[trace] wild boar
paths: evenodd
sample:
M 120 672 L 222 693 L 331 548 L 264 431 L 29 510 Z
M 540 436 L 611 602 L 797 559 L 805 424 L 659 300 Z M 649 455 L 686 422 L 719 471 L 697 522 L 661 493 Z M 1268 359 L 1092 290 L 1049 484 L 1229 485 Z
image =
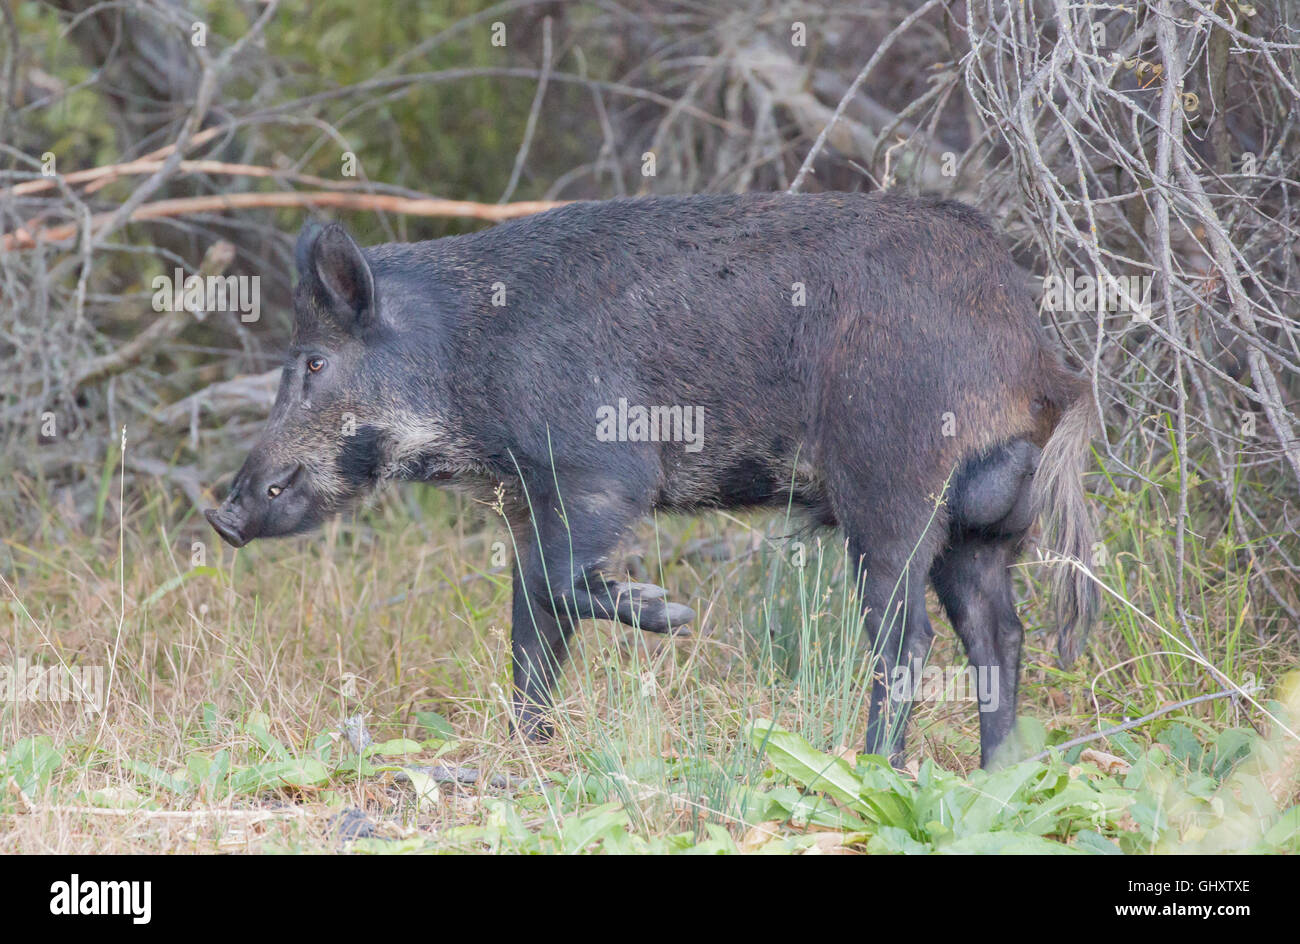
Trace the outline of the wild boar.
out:
M 340 225 L 306 225 L 297 242 L 293 337 L 268 425 L 209 521 L 230 545 L 309 530 L 385 479 L 423 480 L 500 493 L 514 537 L 512 640 L 516 725 L 529 737 L 549 734 L 551 692 L 578 620 L 607 618 L 657 632 L 677 632 L 694 614 L 655 586 L 617 580 L 609 557 L 631 524 L 649 513 L 794 504 L 816 525 L 843 529 L 876 662 L 865 749 L 900 758 L 909 699 L 891 695 L 890 679 L 922 663 L 933 635 L 924 600 L 928 575 L 974 667 L 995 681 L 981 705 L 981 761 L 989 764 L 1014 723 L 1022 634 L 1008 573 L 1036 517 L 1043 517 L 1047 543 L 1066 559 L 1088 565 L 1092 531 L 1081 483 L 1096 415 L 1088 383 L 1065 367 L 1040 327 L 1031 295 L 993 228 L 978 212 L 960 203 L 902 196 L 826 193 L 686 196 L 578 203 L 467 235 L 361 249 Z M 1097 604 L 1083 566 L 1054 566 L 1061 659 L 1076 657 Z

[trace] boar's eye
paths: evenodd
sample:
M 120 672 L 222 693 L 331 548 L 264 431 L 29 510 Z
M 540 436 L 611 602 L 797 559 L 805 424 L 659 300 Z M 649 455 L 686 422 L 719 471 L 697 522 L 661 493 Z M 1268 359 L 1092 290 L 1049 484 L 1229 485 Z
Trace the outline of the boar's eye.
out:
M 306 363 L 308 371 L 312 373 L 318 373 L 323 369 L 326 363 L 325 359 L 319 356 L 315 356 L 308 359 Z
M 268 487 L 267 492 L 268 496 L 273 499 L 279 495 L 284 490 L 280 485 L 272 485 Z

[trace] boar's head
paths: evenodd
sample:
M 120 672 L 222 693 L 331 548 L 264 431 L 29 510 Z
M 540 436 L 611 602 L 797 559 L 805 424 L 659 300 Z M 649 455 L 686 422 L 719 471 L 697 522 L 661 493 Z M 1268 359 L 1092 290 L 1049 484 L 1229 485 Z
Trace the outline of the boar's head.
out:
M 400 299 L 381 299 L 370 263 L 342 226 L 308 224 L 299 237 L 295 254 L 299 280 L 294 297 L 294 327 L 277 394 L 266 427 L 237 474 L 222 505 L 204 513 L 224 541 L 238 548 L 256 538 L 296 534 L 312 529 L 397 470 L 431 441 L 432 418 L 414 403 L 428 400 L 427 375 L 421 376 L 417 344 L 405 343 L 399 325 Z

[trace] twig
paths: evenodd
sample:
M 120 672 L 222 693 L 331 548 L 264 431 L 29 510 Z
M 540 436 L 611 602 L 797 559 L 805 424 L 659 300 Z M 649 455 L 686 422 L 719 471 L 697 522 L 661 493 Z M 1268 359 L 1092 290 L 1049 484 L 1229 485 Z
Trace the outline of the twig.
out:
M 152 421 L 161 425 L 168 426 L 188 420 L 199 407 L 205 405 L 216 415 L 225 415 L 241 408 L 267 412 L 274 400 L 280 382 L 281 368 L 277 367 L 260 374 L 245 374 L 211 384 L 177 401 L 158 408 L 149 416 Z
M 507 203 L 513 194 L 519 182 L 531 145 L 542 103 L 544 99 L 552 67 L 552 17 L 546 16 L 543 22 L 543 65 L 538 84 L 526 123 L 523 137 L 508 184 L 498 203 L 503 204 Z
M 467 217 L 497 222 L 542 212 L 565 205 L 571 201 L 526 201 L 507 204 L 488 204 L 457 200 L 404 198 L 390 195 L 334 192 L 288 192 L 219 194 L 163 200 L 139 206 L 131 213 L 132 222 L 208 212 L 262 208 L 330 207 L 349 210 L 395 213 L 431 217 Z M 0 243 L 6 251 L 33 247 L 38 243 L 59 243 L 76 235 L 78 223 L 47 227 L 33 233 L 24 228 L 6 235 Z M 92 221 L 93 226 L 105 219 L 107 215 L 96 215 Z
M 351 181 L 336 181 L 312 175 L 300 174 L 260 165 L 233 163 L 205 159 L 201 160 L 181 160 L 176 166 L 177 172 L 184 173 L 240 176 L 291 180 L 326 189 L 355 190 L 367 185 Z M 75 186 L 91 184 L 86 190 L 88 194 L 121 177 L 139 175 L 156 172 L 164 166 L 165 161 L 151 157 L 76 171 L 60 176 L 64 184 Z M 0 202 L 11 197 L 31 196 L 56 187 L 57 178 L 42 177 L 18 183 L 7 189 L 0 190 Z
M 461 785 L 474 785 L 482 781 L 484 785 L 493 789 L 504 790 L 517 789 L 523 782 L 502 774 L 496 774 L 484 779 L 478 767 L 436 765 L 430 766 L 404 765 L 402 769 L 394 772 L 394 782 L 409 782 L 411 778 L 408 772 L 413 771 L 428 777 L 438 783 L 453 783 Z
M 303 818 L 328 815 L 328 811 L 313 812 L 296 807 L 257 810 L 223 809 L 214 808 L 193 810 L 152 810 L 138 807 L 132 809 L 107 807 L 51 805 L 47 806 L 34 804 L 20 810 L 25 814 L 84 815 L 154 819 L 188 820 L 208 818 L 244 818 L 256 821 L 277 818 Z
M 222 75 L 247 44 L 257 37 L 273 17 L 279 6 L 279 0 L 270 0 L 261 14 L 244 34 L 230 46 L 212 63 L 203 47 L 193 47 L 204 68 L 195 97 L 195 102 L 174 143 L 174 150 L 167 156 L 162 167 L 137 188 L 95 231 L 94 238 L 96 244 L 128 221 L 152 194 L 156 192 L 174 172 L 190 143 L 191 138 L 198 132 L 219 86 Z
M 841 98 L 830 120 L 819 134 L 787 192 L 791 194 L 798 193 L 816 158 L 823 147 L 830 130 L 839 120 L 848 104 L 857 93 L 874 67 L 901 34 L 911 27 L 914 23 L 938 4 L 940 0 L 929 0 L 906 18 L 892 31 L 883 40 Z
M 1235 690 L 1225 690 L 1193 697 L 1162 708 L 1143 716 L 1086 736 L 1082 736 L 1046 749 L 1028 759 L 1032 761 L 1044 760 L 1050 756 L 1052 752 L 1064 752 L 1076 746 L 1103 738 L 1132 729 L 1171 712 L 1200 703 L 1234 696 L 1238 694 Z

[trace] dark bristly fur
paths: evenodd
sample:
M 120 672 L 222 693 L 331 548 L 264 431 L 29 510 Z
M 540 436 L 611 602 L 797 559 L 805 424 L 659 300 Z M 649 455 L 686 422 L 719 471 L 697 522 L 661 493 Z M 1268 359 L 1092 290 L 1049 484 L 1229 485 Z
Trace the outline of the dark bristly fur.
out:
M 655 631 L 675 631 L 693 615 L 653 586 L 620 582 L 602 570 L 623 532 L 648 511 L 796 504 L 816 523 L 842 527 L 858 569 L 866 626 L 880 660 L 872 695 L 867 749 L 898 755 L 908 703 L 889 694 L 892 673 L 924 658 L 932 634 L 924 606 L 925 581 L 932 580 L 975 666 L 1001 673 L 998 704 L 981 705 L 982 755 L 987 764 L 1014 722 L 1021 630 L 1012 601 L 1009 571 L 1035 515 L 1043 515 L 1056 550 L 1087 564 L 1092 539 L 1080 481 L 1092 428 L 1088 390 L 1047 344 L 1020 275 L 986 219 L 964 204 L 934 200 L 827 193 L 819 195 L 702 196 L 581 203 L 465 236 L 360 250 L 340 227 L 307 227 L 299 240 L 294 342 L 267 431 L 242 468 L 224 505 L 208 517 L 231 543 L 305 530 L 384 477 L 432 480 L 503 494 L 519 551 L 514 571 L 513 641 L 519 725 L 531 735 L 546 732 L 550 690 L 578 619 L 616 619 Z M 620 403 L 703 409 L 702 449 L 675 442 L 605 442 L 596 437 L 598 409 Z M 1076 655 L 1097 604 L 1083 571 L 1060 563 L 1061 656 Z M 934 507 L 952 475 L 945 505 Z M 807 304 L 792 304 L 798 284 Z

